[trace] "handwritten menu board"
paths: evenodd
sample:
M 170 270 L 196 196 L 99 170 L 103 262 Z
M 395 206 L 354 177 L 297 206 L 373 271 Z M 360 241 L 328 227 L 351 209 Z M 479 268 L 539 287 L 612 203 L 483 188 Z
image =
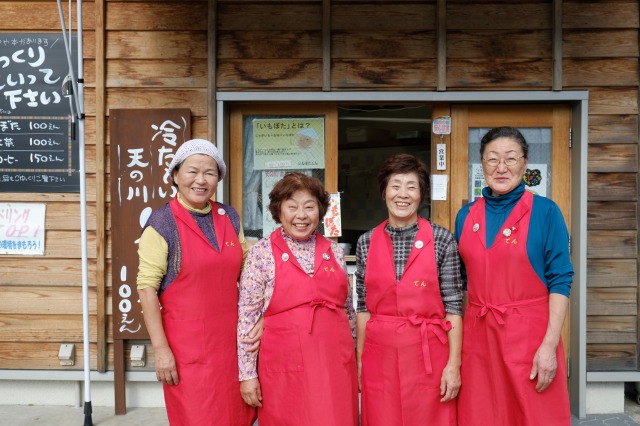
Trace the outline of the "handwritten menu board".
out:
M 79 156 L 78 143 L 71 117 L 70 97 L 66 97 L 62 92 L 62 84 L 69 70 L 62 34 L 8 34 L 0 34 L 0 192 L 79 192 Z M 69 38 L 71 46 L 77 45 L 76 36 Z M 78 62 L 72 58 L 72 64 Z
M 110 154 L 112 262 L 112 279 L 113 338 L 121 340 L 148 338 L 136 287 L 138 267 L 138 243 L 143 227 L 152 211 L 170 201 L 176 194 L 177 190 L 171 183 L 168 172 L 168 166 L 173 158 L 175 152 L 184 141 L 190 139 L 191 129 L 190 124 L 191 118 L 190 109 L 111 109 L 110 114 Z

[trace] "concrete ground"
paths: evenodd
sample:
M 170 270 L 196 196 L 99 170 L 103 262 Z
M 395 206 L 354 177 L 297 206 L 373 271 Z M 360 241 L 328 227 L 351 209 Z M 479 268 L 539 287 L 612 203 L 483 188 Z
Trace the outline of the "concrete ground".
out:
M 58 406 L 36 406 L 0 405 L 0 426 L 32 426 L 36 425 L 59 426 L 83 426 L 85 421 L 83 408 Z M 94 426 L 169 426 L 164 408 L 141 408 L 129 407 L 125 415 L 115 415 L 113 407 L 93 407 L 91 418 Z M 590 415 L 581 420 L 576 418 L 572 419 L 572 426 L 640 426 L 640 405 L 633 399 L 625 398 L 625 413 Z

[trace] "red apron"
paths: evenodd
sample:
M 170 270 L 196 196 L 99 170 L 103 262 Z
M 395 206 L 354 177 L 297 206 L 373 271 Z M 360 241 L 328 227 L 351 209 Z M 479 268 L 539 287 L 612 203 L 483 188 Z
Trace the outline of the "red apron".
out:
M 174 386 L 164 385 L 165 404 L 171 425 L 244 426 L 252 425 L 256 411 L 243 402 L 239 389 L 236 341 L 238 292 L 237 284 L 242 258 L 242 249 L 234 229 L 224 210 L 214 203 L 212 213 L 214 228 L 220 251 L 216 252 L 187 210 L 174 199 L 170 204 L 180 238 L 181 264 L 177 278 L 160 297 L 164 330 L 177 364 L 179 384 Z
M 366 335 L 362 358 L 362 426 L 456 425 L 456 409 L 455 400 L 444 403 L 440 402 L 440 384 L 443 370 L 449 358 L 449 346 L 446 332 L 452 328 L 450 322 L 444 320 L 445 312 L 441 297 L 435 254 L 432 227 L 428 221 L 418 218 L 419 229 L 401 279 L 397 282 L 393 257 L 392 240 L 384 229 L 387 221 L 378 226 L 372 234 L 365 271 L 366 305 L 371 317 L 366 326 Z
M 529 380 L 534 356 L 546 332 L 549 316 L 549 293 L 531 265 L 527 253 L 527 240 L 533 195 L 526 191 L 507 219 L 491 247 L 486 247 L 485 201 L 482 197 L 471 208 L 462 230 L 459 247 L 461 256 L 467 271 L 469 304 L 464 317 L 462 364 L 462 385 L 458 400 L 459 426 L 483 425 L 508 426 L 571 425 L 563 346 L 561 340 L 556 353 L 558 364 L 556 378 L 544 392 L 538 393 L 535 389 L 538 379 Z
M 314 273 L 311 277 L 304 271 L 289 249 L 278 228 L 270 236 L 275 263 L 275 283 L 274 292 L 264 316 L 264 330 L 258 360 L 258 371 L 264 406 L 258 410 L 258 421 L 260 426 L 356 426 L 358 418 L 358 394 L 354 344 L 349 323 L 344 308 L 348 290 L 347 280 L 345 272 L 335 259 L 331 247 L 330 241 L 320 235 L 316 235 Z

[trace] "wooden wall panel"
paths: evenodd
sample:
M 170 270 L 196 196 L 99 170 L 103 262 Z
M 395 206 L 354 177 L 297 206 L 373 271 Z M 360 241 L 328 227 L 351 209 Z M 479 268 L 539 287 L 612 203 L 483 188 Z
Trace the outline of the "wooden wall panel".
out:
M 602 229 L 637 229 L 638 225 L 637 220 L 637 203 L 633 202 L 588 202 L 587 225 L 589 230 Z
M 235 30 L 219 31 L 217 56 L 217 60 L 238 59 L 317 59 L 322 57 L 322 50 L 321 31 L 277 31 L 239 29 Z
M 637 287 L 637 279 L 638 269 L 636 260 L 631 258 L 625 259 L 590 259 L 588 263 L 587 272 L 587 285 L 589 288 L 598 287 Z
M 191 115 L 206 116 L 207 110 L 207 90 L 203 88 L 184 88 L 180 90 L 173 90 L 169 88 L 154 88 L 150 89 L 138 88 L 125 88 L 127 89 L 116 90 L 108 89 L 107 94 L 107 114 L 110 109 L 125 108 L 180 108 L 188 105 L 191 109 Z
M 10 2 L 6 1 L 2 2 L 0 26 L 0 31 L 7 32 L 57 32 L 61 31 L 61 26 L 57 2 L 42 0 L 40 1 L 14 1 Z M 93 30 L 95 22 L 94 16 L 95 12 L 95 5 L 93 1 L 83 1 L 83 28 L 87 30 Z M 73 19 L 71 23 L 74 29 L 77 28 L 76 11 L 76 5 L 74 4 L 72 10 Z M 68 27 L 68 7 L 63 7 L 63 14 L 65 22 Z
M 639 22 L 637 1 L 616 0 L 612 1 L 597 0 L 593 1 L 566 0 L 562 2 L 563 14 L 563 85 L 565 89 L 589 89 L 588 206 L 588 263 L 587 314 L 588 369 L 620 370 L 637 368 L 638 350 L 638 249 L 638 75 L 638 34 Z M 612 319 L 607 316 L 623 316 L 626 322 L 635 324 L 635 330 L 619 331 L 620 319 Z
M 3 303 L 0 307 L 0 314 L 10 314 L 14 315 L 25 314 L 29 315 L 70 314 L 77 314 L 82 315 L 82 290 L 80 286 L 71 287 L 33 286 L 21 286 L 19 287 L 5 287 L 1 291 Z M 89 288 L 89 315 L 96 315 L 96 293 L 95 288 Z
M 608 29 L 615 28 L 638 28 L 639 24 L 639 6 L 637 1 L 627 0 L 600 0 L 590 1 L 570 0 L 572 1 L 563 0 L 563 27 L 567 29 L 576 28 Z
M 638 145 L 638 138 L 639 124 L 637 115 L 601 115 L 589 114 L 588 133 L 589 145 L 601 143 L 607 143 L 618 144 L 625 143 Z
M 638 190 L 637 183 L 637 178 L 636 174 L 630 173 L 590 173 L 588 176 L 588 201 L 628 201 L 630 200 L 637 201 Z
M 624 287 L 618 288 L 604 287 L 590 288 L 587 297 L 587 315 L 626 315 L 635 316 L 637 313 L 637 295 L 638 291 L 636 287 Z
M 401 31 L 411 31 L 427 29 L 435 29 L 436 23 L 436 0 L 418 2 L 400 0 L 392 2 L 378 2 L 374 1 L 364 2 L 332 1 L 331 14 L 331 31 L 373 32 L 379 29 L 396 32 Z
M 588 258 L 636 258 L 638 253 L 637 250 L 637 231 L 623 230 L 619 230 L 599 231 L 587 231 L 588 242 L 587 255 Z
M 626 172 L 638 172 L 638 146 L 635 144 L 595 144 L 588 147 L 588 170 L 590 173 L 597 172 L 611 172 L 615 173 Z
M 3 257 L 0 257 L 0 274 L 3 285 L 19 287 L 24 286 L 57 286 L 80 287 L 82 282 L 81 269 L 82 267 L 80 259 L 74 262 L 62 262 L 58 259 L 51 259 L 31 257 L 25 258 L 18 261 L 14 258 Z M 88 261 L 88 272 L 89 276 L 94 276 L 96 272 L 96 267 L 95 260 Z M 0 292 L 4 291 L 0 287 Z
M 413 60 L 360 60 L 356 61 L 346 60 L 334 60 L 332 64 L 332 85 L 337 88 L 352 89 L 378 88 L 383 89 L 412 89 L 428 87 L 434 88 L 436 83 L 436 63 L 432 60 L 419 61 Z
M 632 114 L 637 116 L 638 112 L 638 87 L 626 88 L 590 87 L 589 89 L 589 113 L 594 115 L 619 114 Z M 586 89 L 583 87 L 577 87 L 573 89 Z
M 319 31 L 322 27 L 322 14 L 321 1 L 311 2 L 300 2 L 272 1 L 268 3 L 246 2 L 241 6 L 220 1 L 217 8 L 218 20 L 218 31 L 229 31 L 233 30 L 250 31 L 280 31 L 284 30 L 295 31 Z
M 485 30 L 489 27 L 496 30 L 525 29 L 551 29 L 552 21 L 552 11 L 550 2 L 525 1 L 516 3 L 495 1 L 496 2 L 464 2 L 448 1 L 446 11 L 447 15 L 446 24 L 447 30 Z
M 146 59 L 170 58 L 177 59 L 207 59 L 207 31 L 194 32 L 190 31 L 109 31 L 106 37 L 106 59 L 135 59 L 139 60 Z
M 207 20 L 202 18 L 207 17 L 207 1 L 183 1 L 179 3 L 168 1 L 156 0 L 152 1 L 126 2 L 110 1 L 106 3 L 106 16 L 105 27 L 107 31 L 115 30 L 178 31 L 184 30 L 201 31 L 207 31 Z
M 125 59 L 127 60 L 114 59 L 110 60 L 106 75 L 106 83 L 110 88 L 119 87 L 197 87 L 206 88 L 208 84 L 208 72 L 206 59 L 171 59 L 145 60 Z
M 513 29 L 500 31 L 493 29 L 484 29 L 480 30 L 447 31 L 447 56 L 448 60 L 461 59 L 484 59 L 489 58 L 507 60 L 514 58 L 514 53 L 519 58 L 537 59 L 548 57 L 551 50 L 551 32 L 547 29 Z
M 636 343 L 623 343 L 597 344 L 587 343 L 587 371 L 616 371 L 635 370 L 638 364 L 637 357 Z
M 495 59 L 488 63 L 484 58 L 475 60 L 450 60 L 447 64 L 447 85 L 453 89 L 489 89 L 504 90 L 517 89 L 521 90 L 550 89 L 552 81 L 552 72 L 551 59 L 517 59 L 505 60 Z
M 44 369 L 49 370 L 70 370 L 83 371 L 84 357 L 82 339 L 75 341 L 66 341 L 62 343 L 75 343 L 75 366 L 61 366 L 58 358 L 58 354 L 60 347 L 60 343 L 9 341 L 11 342 L 0 341 L 0 362 L 5 369 L 38 370 Z M 93 371 L 97 368 L 96 359 L 96 343 L 90 344 L 90 366 Z
M 238 90 L 267 88 L 280 89 L 284 88 L 295 89 L 313 89 L 318 90 L 322 84 L 322 61 L 318 59 L 296 60 L 253 60 L 249 61 L 235 60 L 219 60 L 217 72 L 217 84 L 219 89 L 233 89 Z
M 331 13 L 331 87 L 337 90 L 356 90 L 360 89 L 383 90 L 435 89 L 437 73 L 436 2 L 419 3 L 399 1 L 392 4 L 369 2 L 332 2 Z
M 565 59 L 563 62 L 563 86 L 601 86 L 605 87 L 618 86 L 626 87 L 638 85 L 638 62 L 637 58 L 575 59 Z
M 392 31 L 386 30 L 365 31 L 339 30 L 332 32 L 331 45 L 331 52 L 333 60 L 352 59 L 370 60 L 372 58 L 401 59 L 423 59 L 427 58 L 434 59 L 437 53 L 435 31 L 425 27 L 421 29 Z
M 590 343 L 635 343 L 637 339 L 637 323 L 634 315 L 629 316 L 615 315 L 604 315 L 600 316 L 590 316 L 587 322 L 587 338 Z
M 32 315 L 18 314 L 14 315 L 8 314 L 0 314 L 0 324 L 2 324 L 2 333 L 0 333 L 0 342 L 34 342 L 65 343 L 83 342 L 82 314 L 42 314 Z M 96 317 L 94 315 L 90 317 L 90 342 L 96 342 Z
M 594 29 L 582 29 L 576 30 L 566 29 L 563 33 L 563 56 L 566 58 L 598 58 L 637 57 L 639 53 L 637 31 L 629 29 L 612 30 Z

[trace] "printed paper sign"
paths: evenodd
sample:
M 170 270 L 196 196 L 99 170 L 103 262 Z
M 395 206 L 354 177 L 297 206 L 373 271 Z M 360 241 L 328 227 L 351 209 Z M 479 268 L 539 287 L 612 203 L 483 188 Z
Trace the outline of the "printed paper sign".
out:
M 324 169 L 324 118 L 304 118 L 286 119 L 253 119 L 254 153 L 254 170 L 311 169 Z
M 44 243 L 45 227 L 45 204 L 17 203 L 0 203 L 0 254 L 23 255 L 44 255 L 45 241 Z
M 327 237 L 338 237 L 342 236 L 341 216 L 340 193 L 330 194 L 330 202 L 328 210 L 324 218 L 324 227 L 325 231 L 324 235 Z

